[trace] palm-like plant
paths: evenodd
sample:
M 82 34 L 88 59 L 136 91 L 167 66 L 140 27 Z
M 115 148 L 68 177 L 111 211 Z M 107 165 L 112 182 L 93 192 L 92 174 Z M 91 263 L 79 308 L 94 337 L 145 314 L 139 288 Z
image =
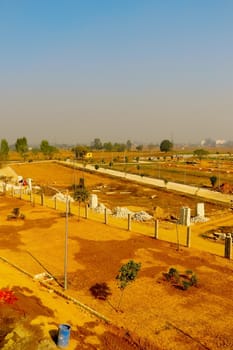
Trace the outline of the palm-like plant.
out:
M 89 193 L 85 186 L 79 186 L 75 188 L 74 192 L 73 197 L 75 201 L 78 201 L 79 205 L 78 216 L 79 221 L 80 219 L 80 206 L 81 202 L 85 203 L 89 196 Z

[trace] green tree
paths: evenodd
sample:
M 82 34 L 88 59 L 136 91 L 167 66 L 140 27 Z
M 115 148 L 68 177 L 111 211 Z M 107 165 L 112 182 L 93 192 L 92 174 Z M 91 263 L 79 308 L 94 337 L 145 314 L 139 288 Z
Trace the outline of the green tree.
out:
M 139 271 L 141 267 L 141 263 L 136 263 L 135 261 L 131 260 L 129 260 L 127 264 L 122 265 L 120 269 L 119 268 L 119 273 L 117 274 L 116 279 L 118 282 L 118 287 L 120 288 L 121 292 L 121 296 L 119 301 L 118 308 L 119 309 L 122 299 L 123 293 L 128 284 L 132 283 L 136 278 Z
M 210 177 L 210 181 L 213 188 L 214 188 L 217 182 L 217 176 L 214 175 Z
M 127 151 L 130 151 L 132 147 L 132 143 L 129 139 L 128 141 L 127 139 L 126 146 Z
M 89 150 L 89 148 L 85 146 L 81 145 L 79 145 L 75 146 L 73 149 L 72 147 L 72 152 L 74 152 L 75 159 L 83 159 L 86 154 Z
M 193 151 L 194 156 L 197 156 L 200 160 L 204 157 L 208 155 L 209 153 L 207 150 L 203 149 L 197 149 Z
M 160 143 L 160 151 L 163 152 L 167 152 L 171 151 L 173 147 L 173 143 L 170 140 L 166 139 L 164 140 Z
M 126 149 L 126 145 L 123 143 L 114 143 L 113 150 L 114 148 L 114 151 L 120 152 L 124 152 Z
M 110 142 L 105 142 L 103 145 L 103 149 L 109 152 L 111 152 L 113 149 L 113 144 Z
M 44 155 L 45 156 L 49 158 L 50 159 L 51 159 L 53 155 L 57 150 L 54 146 L 51 146 L 47 140 L 42 140 L 40 146 L 40 150 Z
M 138 151 L 142 151 L 143 149 L 143 145 L 141 144 L 137 146 L 136 149 Z
M 16 151 L 19 153 L 24 160 L 25 162 L 27 151 L 28 153 L 28 145 L 27 138 L 25 137 L 21 137 L 23 138 L 19 138 L 16 140 L 15 147 Z
M 81 178 L 78 186 L 74 186 L 74 190 L 73 197 L 76 202 L 77 200 L 79 205 L 78 216 L 79 221 L 80 219 L 80 208 L 81 202 L 85 203 L 89 196 L 89 193 L 84 184 L 84 181 L 81 181 Z
M 99 138 L 95 138 L 91 145 L 92 148 L 96 150 L 101 150 L 103 147 L 101 140 Z
M 2 161 L 6 161 L 8 157 L 9 151 L 9 147 L 8 143 L 6 139 L 2 139 L 1 141 L 0 148 L 0 160 Z

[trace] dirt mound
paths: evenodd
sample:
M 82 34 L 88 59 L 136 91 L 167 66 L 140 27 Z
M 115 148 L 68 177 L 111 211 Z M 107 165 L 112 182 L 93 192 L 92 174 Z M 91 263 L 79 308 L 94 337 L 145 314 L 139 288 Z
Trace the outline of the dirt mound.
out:
M 0 179 L 3 178 L 1 179 L 15 181 L 17 180 L 17 175 L 16 173 L 11 167 L 7 166 L 6 167 L 0 168 Z

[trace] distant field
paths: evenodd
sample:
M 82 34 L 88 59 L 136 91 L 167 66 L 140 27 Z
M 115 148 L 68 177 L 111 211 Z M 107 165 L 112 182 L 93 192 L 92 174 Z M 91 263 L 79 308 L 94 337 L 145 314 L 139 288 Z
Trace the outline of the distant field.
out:
M 212 187 L 210 179 L 211 176 L 216 176 L 216 190 L 223 183 L 233 184 L 233 173 L 231 152 L 225 150 L 221 156 L 215 153 L 210 154 L 207 158 L 200 160 L 191 156 L 193 151 L 192 149 L 184 155 L 178 152 L 165 154 L 157 150 L 145 151 L 110 152 L 100 151 L 93 152 L 93 158 L 87 161 L 97 166 L 106 167 L 125 172 L 137 174 L 143 176 L 148 176 L 162 179 L 166 181 L 170 181 L 202 187 Z M 75 161 L 73 152 L 70 150 L 61 150 L 53 156 L 56 159 L 63 160 L 70 159 L 70 161 Z M 29 152 L 26 158 L 26 162 L 33 162 L 43 160 L 44 157 L 41 153 Z M 22 161 L 22 157 L 16 152 L 10 151 L 9 161 Z M 77 160 L 85 165 L 86 160 Z

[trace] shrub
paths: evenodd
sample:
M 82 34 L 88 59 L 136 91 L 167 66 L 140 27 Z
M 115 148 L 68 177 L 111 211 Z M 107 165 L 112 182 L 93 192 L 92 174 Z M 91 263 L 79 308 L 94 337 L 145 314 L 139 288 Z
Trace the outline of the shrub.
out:
M 168 272 L 164 274 L 165 277 L 167 281 L 171 282 L 174 286 L 180 288 L 180 289 L 185 290 L 189 289 L 189 287 L 193 286 L 197 286 L 198 282 L 198 280 L 196 274 L 191 270 L 186 270 L 185 273 L 181 274 L 178 271 L 178 270 L 173 267 L 171 267 Z
M 16 301 L 18 300 L 16 296 L 15 296 L 13 291 L 7 289 L 5 290 L 0 290 L 0 302 L 4 303 L 5 304 L 12 304 Z
M 118 283 L 118 287 L 119 287 L 121 291 L 121 296 L 118 305 L 117 309 L 119 309 L 123 294 L 124 291 L 128 284 L 134 282 L 137 276 L 137 275 L 141 268 L 141 263 L 138 263 L 133 260 L 129 260 L 127 264 L 122 265 L 116 277 L 116 279 Z

